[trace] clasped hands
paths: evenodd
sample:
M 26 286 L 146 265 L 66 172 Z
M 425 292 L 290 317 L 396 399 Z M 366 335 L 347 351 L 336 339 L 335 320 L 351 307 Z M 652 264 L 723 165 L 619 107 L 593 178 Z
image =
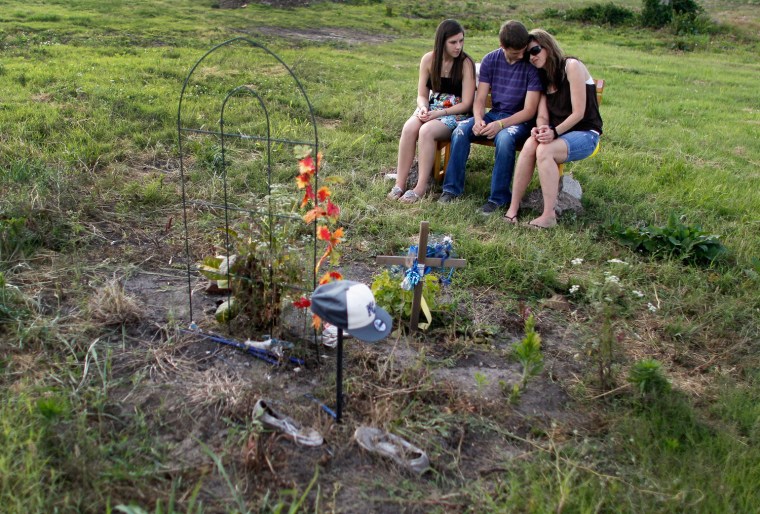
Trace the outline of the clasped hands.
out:
M 422 122 L 425 123 L 429 121 L 433 120 L 446 114 L 443 110 L 435 110 L 431 111 L 426 107 L 424 108 L 418 108 L 417 118 Z
M 554 131 L 550 125 L 542 125 L 538 127 L 533 127 L 531 130 L 531 135 L 537 142 L 542 144 L 546 144 L 550 143 L 556 139 Z
M 473 125 L 472 132 L 475 136 L 484 136 L 492 140 L 506 126 L 501 119 L 487 124 L 483 119 L 475 120 Z

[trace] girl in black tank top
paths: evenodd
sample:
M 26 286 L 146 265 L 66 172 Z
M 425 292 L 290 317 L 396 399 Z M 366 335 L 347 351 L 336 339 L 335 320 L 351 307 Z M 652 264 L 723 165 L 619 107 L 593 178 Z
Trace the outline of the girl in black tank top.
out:
M 417 108 L 404 125 L 399 142 L 399 149 L 395 184 L 387 196 L 392 201 L 398 200 L 404 203 L 414 203 L 424 196 L 430 178 L 438 141 L 450 139 L 451 133 L 459 121 L 466 119 L 471 111 L 475 90 L 475 64 L 463 50 L 464 30 L 456 20 L 444 20 L 436 31 L 434 50 L 425 54 L 420 63 L 418 84 Z M 407 180 L 415 155 L 417 149 L 419 175 L 417 183 L 413 189 L 406 190 Z
M 557 225 L 555 207 L 557 200 L 560 176 L 557 164 L 583 159 L 595 153 L 602 130 L 602 120 L 599 112 L 595 84 L 585 65 L 578 59 L 566 57 L 554 38 L 545 30 L 535 29 L 530 32 L 531 39 L 525 51 L 530 61 L 539 71 L 547 93 L 541 97 L 535 126 L 520 153 L 516 167 L 511 202 L 505 217 L 509 223 L 516 224 L 520 204 L 538 163 L 539 173 L 544 206 L 542 214 L 528 223 L 531 228 L 545 229 Z

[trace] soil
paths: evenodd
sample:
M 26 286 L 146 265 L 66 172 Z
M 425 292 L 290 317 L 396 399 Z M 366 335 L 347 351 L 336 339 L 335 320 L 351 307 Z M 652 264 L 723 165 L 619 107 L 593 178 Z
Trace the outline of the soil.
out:
M 508 356 L 511 344 L 519 340 L 522 321 L 517 314 L 508 314 L 497 293 L 484 292 L 466 315 L 498 330 L 472 342 L 461 336 L 453 340 L 445 327 L 414 337 L 397 333 L 373 346 L 349 338 L 345 340 L 343 422 L 339 424 L 306 395 L 312 395 L 335 410 L 336 351 L 321 345 L 298 353 L 307 363 L 274 366 L 242 351 L 184 330 L 174 334 L 167 328 L 176 319 L 181 327 L 188 327 L 190 308 L 187 272 L 171 267 L 144 267 L 124 280 L 124 290 L 146 308 L 140 324 L 129 329 L 136 343 L 114 361 L 114 376 L 148 375 L 136 385 L 113 392 L 112 397 L 121 408 L 119 417 L 129 418 L 136 412 L 145 412 L 158 439 L 172 448 L 166 467 L 191 474 L 200 472 L 208 475 L 201 495 L 212 510 L 225 511 L 226 484 L 215 472 L 199 440 L 219 455 L 226 455 L 227 471 L 251 496 L 288 487 L 304 491 L 318 468 L 322 500 L 331 498 L 333 512 L 428 512 L 433 508 L 451 512 L 466 510 L 454 490 L 506 467 L 514 457 L 524 457 L 532 448 L 506 432 L 519 438 L 560 425 L 568 433 L 593 426 L 593 417 L 576 406 L 567 391 L 581 370 L 571 364 L 576 345 L 555 324 L 551 310 L 539 314 L 546 364 L 544 373 L 532 380 L 514 406 L 508 402 L 509 389 L 520 379 L 521 366 Z M 390 429 L 429 453 L 432 470 L 419 478 L 387 460 L 361 450 L 351 437 L 360 424 Z M 321 432 L 326 443 L 320 448 L 301 448 L 280 433 L 251 431 L 253 404 L 264 397 L 280 411 Z M 205 281 L 191 276 L 194 320 L 201 326 L 227 337 L 210 319 L 219 297 L 204 293 Z M 370 282 L 378 268 L 366 260 L 346 263 L 342 271 L 348 279 Z M 389 422 L 398 418 L 400 408 L 411 408 L 410 396 L 425 414 L 410 412 L 413 423 L 393 429 Z M 426 500 L 405 503 L 403 490 L 411 479 Z M 151 364 L 140 362 L 134 355 L 147 351 L 153 355 Z M 420 430 L 429 423 L 440 426 L 438 431 Z M 457 420 L 471 418 L 483 421 L 460 424 Z M 487 428 L 492 423 L 505 431 Z

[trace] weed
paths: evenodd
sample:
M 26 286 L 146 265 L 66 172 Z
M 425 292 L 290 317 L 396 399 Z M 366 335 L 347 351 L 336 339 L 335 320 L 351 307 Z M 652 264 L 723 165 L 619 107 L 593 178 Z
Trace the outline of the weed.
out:
M 544 363 L 543 356 L 541 349 L 541 338 L 535 329 L 535 319 L 531 314 L 525 322 L 525 336 L 520 342 L 513 345 L 513 352 L 522 367 L 522 373 L 519 385 L 519 390 L 523 390 L 526 386 L 529 379 L 537 375 L 542 371 Z
M 623 244 L 636 251 L 649 253 L 656 256 L 675 257 L 685 261 L 706 264 L 710 264 L 726 255 L 729 251 L 719 242 L 719 236 L 705 233 L 699 225 L 690 226 L 681 222 L 678 216 L 672 213 L 666 226 L 646 226 L 641 228 L 631 227 L 623 227 L 618 223 L 614 222 L 609 225 L 609 230 L 620 239 Z
M 635 389 L 641 398 L 654 397 L 661 397 L 670 390 L 670 384 L 663 372 L 661 363 L 654 359 L 644 359 L 635 363 L 631 368 L 628 379 Z
M 484 373 L 477 371 L 479 372 L 475 372 L 474 377 L 476 385 L 477 390 L 482 394 L 485 388 L 488 386 L 489 382 L 487 375 L 483 374 Z

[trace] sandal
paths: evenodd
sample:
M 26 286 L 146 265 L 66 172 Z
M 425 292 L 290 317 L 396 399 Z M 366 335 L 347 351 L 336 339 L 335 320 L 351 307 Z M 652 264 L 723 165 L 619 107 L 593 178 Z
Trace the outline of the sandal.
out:
M 387 195 L 388 200 L 399 200 L 399 198 L 401 198 L 403 194 L 403 190 L 397 186 L 394 186 L 391 190 Z
M 509 225 L 518 226 L 517 215 L 511 216 L 509 216 L 505 214 L 504 219 Z
M 354 436 L 357 443 L 364 449 L 390 459 L 399 465 L 415 473 L 420 474 L 424 473 L 429 467 L 429 460 L 425 452 L 398 436 L 373 427 L 361 426 L 356 429 Z
M 413 191 L 415 190 L 407 190 L 399 199 L 400 202 L 408 204 L 415 203 L 419 201 L 422 198 Z
M 269 426 L 283 433 L 297 443 L 306 446 L 319 446 L 324 443 L 322 435 L 313 428 L 303 427 L 293 419 L 282 414 L 271 408 L 266 400 L 260 399 L 256 403 L 253 410 L 253 418 L 259 420 L 264 424 Z

